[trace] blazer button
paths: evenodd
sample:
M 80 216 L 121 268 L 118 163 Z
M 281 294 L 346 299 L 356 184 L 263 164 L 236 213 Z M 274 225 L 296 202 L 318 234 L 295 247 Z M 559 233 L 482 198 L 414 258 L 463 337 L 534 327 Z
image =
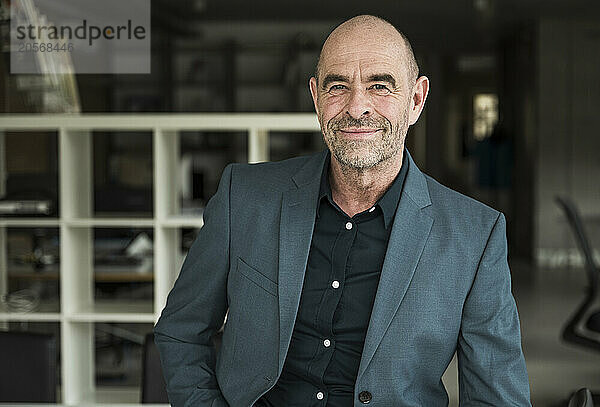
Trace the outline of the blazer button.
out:
M 360 402 L 364 404 L 367 404 L 371 401 L 372 397 L 371 393 L 367 391 L 364 391 L 360 392 L 358 397 Z

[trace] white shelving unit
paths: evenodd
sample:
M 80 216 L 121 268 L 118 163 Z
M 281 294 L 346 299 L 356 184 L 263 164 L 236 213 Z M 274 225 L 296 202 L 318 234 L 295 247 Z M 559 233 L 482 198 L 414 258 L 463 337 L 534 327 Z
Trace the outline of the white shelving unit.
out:
M 0 307 L 0 324 L 10 321 L 55 322 L 60 323 L 61 341 L 61 396 L 63 405 L 100 404 L 105 401 L 104 389 L 95 389 L 94 344 L 94 322 L 154 323 L 158 318 L 179 270 L 184 255 L 180 252 L 180 227 L 202 228 L 202 219 L 180 215 L 177 179 L 179 152 L 179 130 L 196 130 L 246 131 L 248 136 L 248 159 L 251 163 L 269 160 L 269 131 L 319 131 L 315 114 L 212 114 L 90 115 L 20 115 L 0 116 L 0 140 L 5 131 L 23 132 L 23 137 L 27 137 L 27 131 L 45 131 L 58 132 L 59 144 L 59 189 L 60 213 L 58 218 L 48 219 L 0 218 L 0 295 L 7 291 L 6 228 L 33 227 L 55 227 L 59 229 L 60 254 L 59 278 L 60 282 L 60 298 L 58 302 L 43 304 L 33 313 L 16 313 Z M 152 218 L 97 218 L 93 217 L 92 130 L 115 131 L 135 130 L 151 132 L 153 138 L 154 190 L 154 212 Z M 154 229 L 154 290 L 152 302 L 106 302 L 94 300 L 93 229 L 101 227 L 145 227 Z M 119 402 L 117 393 L 112 401 Z

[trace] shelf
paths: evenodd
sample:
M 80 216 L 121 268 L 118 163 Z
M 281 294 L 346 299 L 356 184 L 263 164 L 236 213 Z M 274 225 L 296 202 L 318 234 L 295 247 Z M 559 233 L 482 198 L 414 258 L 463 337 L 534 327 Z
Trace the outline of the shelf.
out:
M 178 131 L 191 130 L 203 130 L 207 131 L 218 130 L 229 131 L 256 128 L 269 130 L 320 131 L 318 119 L 315 113 L 280 113 L 272 114 L 264 113 L 260 114 L 252 113 L 207 113 L 189 114 L 180 113 L 176 114 L 130 114 L 114 115 L 104 114 L 70 115 L 51 114 L 39 115 L 13 114 L 2 118 L 3 131 L 22 130 L 56 129 L 63 128 L 67 132 L 82 129 L 123 131 L 132 130 L 150 130 L 158 129 Z
M 113 283 L 122 282 L 150 282 L 154 281 L 154 274 L 150 272 L 134 272 L 121 272 L 117 273 L 109 272 L 94 272 L 94 278 L 95 282 L 115 282 Z
M 155 315 L 153 311 L 153 304 L 149 301 L 126 302 L 120 301 L 98 301 L 91 307 L 85 308 L 66 317 L 73 322 L 144 322 L 155 323 Z
M 59 278 L 59 271 L 38 271 L 40 272 L 32 271 L 19 271 L 17 272 L 8 272 L 8 279 L 21 280 L 49 281 L 58 280 Z
M 82 218 L 73 219 L 65 220 L 65 225 L 73 227 L 153 227 L 155 223 L 154 218 Z
M 58 218 L 54 218 L 50 219 L 46 218 L 0 218 L 0 227 L 58 227 L 63 223 L 68 226 L 81 227 L 153 227 L 155 222 L 153 218 L 129 217 L 95 217 L 93 218 L 76 218 L 63 220 Z
M 150 282 L 154 281 L 154 274 L 151 272 L 138 272 L 132 271 L 130 272 L 94 272 L 94 280 L 97 282 Z M 59 280 L 59 274 L 57 271 L 37 272 L 20 272 L 8 273 L 8 278 L 16 280 L 25 280 L 48 281 Z
M 204 222 L 202 216 L 197 216 L 193 217 L 189 216 L 172 216 L 165 219 L 159 221 L 159 225 L 165 227 L 172 227 L 177 228 L 186 227 L 199 228 L 203 227 Z
M 4 303 L 0 303 L 0 321 L 33 321 L 44 322 L 53 321 L 58 322 L 61 318 L 59 301 L 50 301 L 48 302 L 41 302 L 37 310 L 30 312 L 20 312 L 10 311 Z
M 15 217 L 13 218 L 0 218 L 0 227 L 58 227 L 60 224 L 60 219 L 56 218 L 48 218 L 44 217 L 34 218 L 23 218 Z
M 188 207 L 198 204 L 181 198 L 179 184 L 183 151 L 203 157 L 227 156 L 231 161 L 264 161 L 269 159 L 269 137 L 274 132 L 319 132 L 319 123 L 316 114 L 287 114 L 220 113 L 182 114 L 161 113 L 157 114 L 19 114 L 2 117 L 0 127 L 1 132 L 21 132 L 18 137 L 29 137 L 28 132 L 50 131 L 56 133 L 59 215 L 43 216 L 0 216 L 0 294 L 27 286 L 40 286 L 45 290 L 42 298 L 55 298 L 54 302 L 42 301 L 34 312 L 13 312 L 0 303 L 0 326 L 20 325 L 33 332 L 52 324 L 60 351 L 59 406 L 139 406 L 139 386 L 123 387 L 97 381 L 95 367 L 96 324 L 132 324 L 149 331 L 160 314 L 184 260 L 183 248 L 189 237 L 181 230 L 203 228 L 202 208 Z M 106 132 L 115 132 L 121 137 L 128 137 L 133 132 L 144 132 L 142 143 L 146 155 L 152 153 L 152 193 L 143 196 L 153 201 L 152 206 L 136 207 L 145 211 L 126 210 L 127 206 L 114 197 L 114 206 L 106 207 L 97 204 L 99 185 L 95 184 L 93 155 L 97 137 L 104 137 Z M 126 229 L 139 229 L 152 238 L 152 263 L 139 265 L 101 260 L 122 237 L 124 245 L 129 239 Z M 52 239 L 51 252 L 61 263 L 46 266 L 41 272 L 14 262 L 18 254 L 30 252 L 32 243 L 25 235 L 35 228 L 48 228 Z M 270 76 L 266 70 L 258 77 L 249 71 L 240 81 L 245 102 L 252 107 L 256 98 L 271 95 L 270 100 L 279 100 L 282 86 L 269 86 Z M 190 102 L 204 102 L 203 96 L 215 94 L 204 90 L 214 87 L 201 81 L 205 77 L 191 69 L 182 71 L 185 79 L 191 70 L 193 82 L 186 85 L 173 81 L 173 101 Z M 206 106 L 226 109 L 228 98 L 207 97 Z M 127 89 L 120 96 L 135 96 L 136 80 L 133 76 L 122 83 Z M 197 46 L 189 50 L 189 67 L 197 57 Z M 209 138 L 228 138 L 218 144 L 220 149 L 213 148 Z M 0 176 L 7 158 L 0 154 Z M 111 228 L 116 228 L 114 241 L 109 243 Z M 128 143 L 123 143 L 123 148 L 130 152 Z M 257 63 L 253 72 L 263 68 Z M 277 53 L 265 59 L 279 58 Z M 221 72 L 207 76 L 218 77 Z M 203 165 L 212 165 L 208 159 Z M 155 404 L 164 407 L 169 404 Z
M 214 88 L 226 85 L 228 81 L 222 80 L 215 80 L 217 81 L 209 80 L 178 80 L 173 83 L 175 87 L 179 87 L 190 88 L 188 87 Z
M 114 402 L 118 402 L 122 406 L 132 405 L 139 403 L 141 391 L 139 387 L 118 386 L 97 386 L 93 395 L 91 395 L 93 404 L 97 406 L 102 403 L 106 403 L 115 406 Z

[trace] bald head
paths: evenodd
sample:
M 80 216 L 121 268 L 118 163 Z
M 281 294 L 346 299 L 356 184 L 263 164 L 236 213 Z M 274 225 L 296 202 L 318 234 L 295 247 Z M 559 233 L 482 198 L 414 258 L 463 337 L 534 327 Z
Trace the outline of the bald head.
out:
M 347 48 L 359 44 L 364 46 L 370 44 L 385 44 L 389 46 L 390 52 L 398 55 L 398 63 L 401 64 L 406 72 L 408 83 L 414 84 L 418 76 L 419 70 L 411 45 L 405 35 L 384 19 L 370 15 L 359 15 L 344 22 L 334 29 L 326 40 L 323 46 L 318 60 L 315 74 L 315 78 L 319 81 L 323 65 L 329 60 L 335 59 L 341 47 Z

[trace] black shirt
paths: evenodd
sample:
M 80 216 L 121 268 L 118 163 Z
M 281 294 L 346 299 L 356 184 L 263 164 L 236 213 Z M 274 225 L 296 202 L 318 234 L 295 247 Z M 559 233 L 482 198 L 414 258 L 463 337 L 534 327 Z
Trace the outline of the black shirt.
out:
M 390 187 L 372 208 L 350 217 L 343 212 L 333 200 L 328 179 L 330 158 L 328 153 L 322 174 L 317 214 L 298 312 L 289 348 L 281 375 L 274 387 L 257 402 L 256 406 L 290 407 L 295 406 L 352 406 L 355 383 L 367 330 L 393 221 L 407 172 L 406 151 L 400 172 Z

